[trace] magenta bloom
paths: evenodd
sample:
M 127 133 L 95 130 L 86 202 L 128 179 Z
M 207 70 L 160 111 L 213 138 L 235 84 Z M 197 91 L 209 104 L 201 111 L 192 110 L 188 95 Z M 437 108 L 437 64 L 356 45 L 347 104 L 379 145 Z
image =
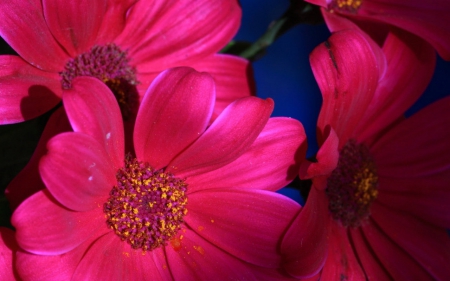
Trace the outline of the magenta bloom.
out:
M 14 237 L 15 233 L 10 229 L 4 227 L 0 227 L 0 280 L 7 281 L 12 281 L 17 280 L 17 274 L 13 267 L 13 257 L 15 253 L 19 248 L 16 241 Z
M 133 120 L 139 103 L 148 86 L 158 73 L 170 67 L 186 65 L 212 74 L 217 83 L 217 99 L 214 117 L 232 101 L 240 97 L 250 95 L 253 86 L 247 79 L 248 62 L 240 58 L 216 53 L 228 43 L 234 35 L 240 24 L 241 10 L 236 0 L 206 1 L 126 0 L 122 1 L 102 0 L 73 2 L 37 0 L 25 1 L 1 1 L 0 6 L 0 34 L 20 56 L 0 55 L 0 108 L 1 124 L 20 122 L 38 116 L 52 108 L 60 101 L 64 90 L 71 89 L 73 79 L 78 76 L 91 76 L 102 80 L 114 93 L 119 103 L 125 119 Z
M 444 60 L 450 60 L 450 26 L 448 23 L 448 15 L 450 12 L 450 2 L 446 0 L 423 1 L 419 0 L 305 0 L 308 2 L 321 6 L 323 15 L 329 28 L 332 32 L 345 29 L 350 28 L 355 24 L 373 36 L 378 37 L 385 27 L 381 25 L 388 25 L 390 28 L 395 27 L 418 36 L 433 46 Z
M 52 138 L 47 145 L 48 153 L 40 161 L 40 172 L 47 189 L 41 190 L 24 201 L 14 212 L 12 222 L 17 230 L 17 240 L 23 251 L 18 253 L 16 265 L 22 278 L 29 280 L 147 280 L 213 280 L 221 275 L 232 280 L 278 280 L 283 277 L 275 269 L 280 266 L 279 239 L 289 223 L 300 209 L 298 204 L 274 191 L 286 185 L 295 177 L 299 166 L 294 160 L 305 155 L 303 127 L 297 120 L 286 118 L 269 118 L 273 108 L 273 101 L 250 97 L 237 100 L 225 109 L 213 123 L 209 125 L 215 102 L 215 85 L 212 76 L 187 68 L 176 68 L 164 72 L 156 78 L 145 95 L 138 111 L 134 133 L 135 156 L 124 152 L 124 135 L 119 107 L 108 88 L 91 77 L 75 78 L 72 89 L 63 94 L 63 102 L 69 120 L 75 132 L 62 133 Z
M 448 144 L 450 115 L 450 98 L 446 98 L 433 104 L 406 120 L 402 114 L 419 97 L 431 78 L 435 64 L 434 50 L 427 44 L 417 45 L 412 49 L 409 43 L 413 38 L 389 34 L 382 49 L 374 50 L 362 34 L 352 31 L 333 34 L 328 41 L 315 49 L 310 58 L 313 71 L 323 96 L 323 103 L 318 122 L 318 139 L 320 148 L 316 156 L 317 162 L 301 165 L 300 179 L 312 179 L 312 187 L 305 205 L 284 238 L 282 248 L 285 255 L 285 268 L 293 276 L 324 280 L 449 280 L 450 239 L 445 229 L 450 229 L 450 148 Z M 386 57 L 386 68 L 380 67 L 380 53 Z M 317 270 L 310 271 L 313 264 Z

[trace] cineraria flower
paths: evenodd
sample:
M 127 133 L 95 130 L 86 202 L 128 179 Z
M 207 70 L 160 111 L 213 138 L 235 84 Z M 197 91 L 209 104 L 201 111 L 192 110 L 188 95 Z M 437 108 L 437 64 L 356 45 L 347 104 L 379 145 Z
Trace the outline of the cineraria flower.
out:
M 450 226 L 450 147 L 446 141 L 450 136 L 448 125 L 450 121 L 450 97 L 434 103 L 406 120 L 402 115 L 417 99 L 430 81 L 435 64 L 434 50 L 426 43 L 414 45 L 414 50 L 409 43 L 415 38 L 403 37 L 390 33 L 382 50 L 373 50 L 362 34 L 352 31 L 333 34 L 328 41 L 315 49 L 311 55 L 311 65 L 323 96 L 323 103 L 318 122 L 318 139 L 320 148 L 316 156 L 316 161 L 300 166 L 300 179 L 312 179 L 312 186 L 304 208 L 282 240 L 282 250 L 285 254 L 284 267 L 292 275 L 300 278 L 311 277 L 316 280 L 450 280 L 448 265 L 450 258 L 450 238 L 446 231 Z M 387 65 L 385 75 L 381 74 L 374 52 L 384 52 Z M 310 271 L 312 265 L 316 266 L 316 271 Z
M 17 280 L 17 275 L 13 268 L 13 253 L 17 251 L 19 247 L 18 246 L 16 241 L 14 237 L 14 232 L 10 229 L 4 227 L 0 227 L 0 280 L 7 281 L 12 281 Z
M 450 26 L 448 23 L 448 15 L 450 12 L 450 2 L 446 0 L 423 1 L 419 0 L 312 0 L 305 0 L 308 2 L 322 7 L 322 13 L 329 28 L 332 32 L 347 29 L 352 23 L 345 19 L 348 19 L 373 36 L 379 36 L 384 24 L 396 27 L 418 36 L 422 38 L 436 49 L 440 56 L 446 60 L 450 60 Z
M 74 78 L 80 76 L 93 76 L 105 82 L 115 95 L 120 105 L 124 118 L 134 120 L 138 104 L 149 85 L 159 72 L 171 67 L 186 65 L 212 73 L 217 83 L 217 101 L 214 117 L 232 101 L 237 98 L 250 95 L 253 85 L 247 80 L 248 62 L 243 59 L 227 55 L 215 54 L 229 42 L 236 32 L 240 24 L 241 10 L 236 0 L 204 1 L 130 0 L 121 1 L 111 0 L 79 1 L 37 0 L 0 1 L 0 35 L 20 56 L 6 55 L 0 56 L 0 116 L 0 124 L 16 123 L 36 117 L 52 108 L 60 101 L 63 91 L 72 88 Z
M 19 245 L 24 251 L 17 253 L 16 267 L 24 280 L 216 280 L 221 277 L 233 280 L 278 280 L 285 278 L 276 271 L 280 265 L 279 240 L 289 223 L 300 209 L 299 205 L 290 199 L 274 192 L 288 183 L 296 176 L 298 168 L 296 161 L 305 155 L 303 127 L 297 120 L 286 118 L 269 118 L 273 108 L 273 101 L 250 97 L 237 100 L 228 106 L 210 126 L 215 100 L 215 86 L 212 76 L 187 68 L 178 68 L 165 71 L 156 78 L 145 95 L 138 111 L 133 137 L 135 155 L 124 153 L 124 136 L 120 110 L 111 93 L 105 85 L 90 77 L 75 78 L 72 89 L 63 94 L 63 104 L 74 132 L 66 132 L 53 137 L 47 144 L 48 153 L 40 160 L 40 172 L 47 189 L 41 190 L 24 201 L 13 213 L 12 224 L 17 228 L 16 237 Z

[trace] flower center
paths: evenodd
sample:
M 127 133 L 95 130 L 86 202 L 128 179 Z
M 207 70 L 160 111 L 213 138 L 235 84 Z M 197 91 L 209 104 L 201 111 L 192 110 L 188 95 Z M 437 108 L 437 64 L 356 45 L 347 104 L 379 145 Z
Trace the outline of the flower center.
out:
M 330 3 L 329 8 L 331 10 L 335 9 L 343 12 L 347 12 L 356 13 L 360 7 L 362 3 L 363 0 L 334 0 Z
M 373 201 L 377 198 L 378 192 L 378 177 L 374 161 L 370 154 L 369 150 L 365 145 L 356 143 L 354 140 L 349 140 L 340 152 L 339 161 L 337 167 L 332 173 L 328 180 L 326 192 L 329 199 L 329 209 L 334 219 L 341 222 L 345 226 L 358 227 L 370 214 L 370 207 Z
M 107 220 L 107 225 L 120 237 L 122 241 L 126 241 L 135 249 L 141 248 L 144 252 L 155 249 L 161 245 L 165 245 L 178 231 L 183 222 L 183 218 L 187 213 L 187 197 L 186 195 L 187 185 L 184 180 L 178 179 L 171 174 L 165 173 L 163 169 L 157 170 L 153 169 L 149 164 L 140 162 L 127 155 L 124 168 L 121 168 L 116 175 L 117 185 L 112 188 L 108 201 L 104 205 L 104 210 Z
M 117 99 L 124 118 L 126 121 L 137 109 L 139 96 L 136 87 L 138 83 L 135 72 L 135 68 L 129 65 L 129 60 L 126 52 L 121 50 L 116 44 L 108 44 L 101 46 L 94 46 L 87 52 L 80 54 L 67 62 L 62 72 L 60 72 L 62 89 L 70 89 L 72 85 L 72 81 L 75 77 L 82 76 L 89 76 L 97 78 L 104 82 L 112 91 Z

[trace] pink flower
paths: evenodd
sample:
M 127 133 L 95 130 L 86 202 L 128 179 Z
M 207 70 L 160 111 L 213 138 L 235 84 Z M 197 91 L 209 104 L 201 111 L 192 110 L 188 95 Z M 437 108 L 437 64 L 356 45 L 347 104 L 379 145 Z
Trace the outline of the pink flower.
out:
M 297 175 L 298 165 L 295 159 L 305 155 L 303 127 L 297 120 L 286 118 L 269 118 L 273 108 L 273 101 L 250 97 L 236 100 L 209 126 L 215 102 L 215 85 L 212 76 L 187 68 L 176 68 L 161 73 L 154 81 L 145 95 L 138 111 L 134 133 L 135 156 L 124 153 L 124 136 L 119 108 L 108 88 L 91 77 L 75 78 L 72 89 L 64 93 L 63 102 L 69 120 L 75 132 L 62 133 L 52 138 L 47 145 L 48 153 L 40 161 L 40 173 L 47 188 L 26 199 L 15 211 L 11 220 L 17 231 L 17 242 L 25 251 L 17 253 L 17 267 L 22 278 L 32 280 L 65 280 L 69 279 L 110 280 L 213 280 L 219 276 L 242 280 L 278 280 L 283 277 L 276 271 L 280 264 L 279 239 L 289 223 L 300 209 L 299 205 L 288 198 L 273 192 L 289 183 Z
M 304 208 L 284 237 L 281 247 L 285 254 L 284 267 L 292 276 L 326 280 L 449 280 L 448 262 L 450 258 L 450 238 L 446 231 L 450 226 L 450 147 L 446 141 L 450 136 L 448 125 L 450 121 L 450 98 L 446 98 L 431 105 L 409 118 L 404 119 L 403 114 L 417 99 L 430 81 L 435 64 L 434 50 L 426 43 L 411 46 L 412 35 L 400 37 L 394 33 L 389 34 L 382 49 L 374 50 L 360 33 L 352 31 L 333 34 L 328 41 L 315 49 L 310 56 L 313 71 L 323 96 L 323 103 L 318 122 L 318 139 L 320 148 L 316 156 L 317 162 L 301 165 L 299 178 L 312 180 L 312 186 Z M 379 68 L 379 51 L 386 57 L 386 69 Z
M 104 81 L 114 93 L 120 105 L 125 118 L 132 120 L 137 110 L 138 104 L 149 85 L 159 72 L 174 66 L 188 65 L 202 71 L 210 71 L 217 82 L 217 100 L 214 118 L 234 99 L 251 94 L 253 84 L 247 80 L 248 62 L 240 58 L 216 53 L 227 44 L 234 35 L 240 24 L 241 10 L 236 0 L 203 1 L 128 0 L 124 1 L 110 0 L 80 1 L 75 2 L 38 0 L 18 1 L 2 1 L 0 5 L 0 34 L 20 56 L 0 55 L 0 74 L 0 124 L 14 123 L 36 117 L 54 107 L 60 100 L 64 90 L 71 89 L 73 79 L 78 76 L 92 76 Z
M 4 227 L 0 227 L 0 280 L 7 281 L 11 281 L 16 280 L 17 274 L 13 267 L 13 258 L 14 254 L 19 248 L 15 240 L 14 236 L 14 232 L 10 229 Z
M 450 26 L 447 19 L 450 12 L 450 2 L 445 0 L 426 1 L 414 0 L 307 0 L 307 2 L 318 5 L 322 7 L 322 13 L 329 28 L 332 32 L 349 28 L 360 28 L 367 32 L 372 36 L 377 37 L 384 33 L 385 25 L 403 30 L 418 36 L 433 46 L 444 60 L 450 60 Z

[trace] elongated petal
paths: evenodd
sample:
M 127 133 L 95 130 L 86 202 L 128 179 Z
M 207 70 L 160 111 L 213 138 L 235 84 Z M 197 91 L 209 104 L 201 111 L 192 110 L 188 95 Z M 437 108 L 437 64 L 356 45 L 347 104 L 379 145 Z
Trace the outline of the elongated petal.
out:
M 63 205 L 71 210 L 80 211 L 86 211 L 101 207 L 108 197 L 111 189 L 116 183 L 115 173 L 118 172 L 111 165 L 108 157 L 103 147 L 90 136 L 77 133 L 63 133 L 51 139 L 47 144 L 48 154 L 42 157 L 39 166 L 40 173 L 43 181 L 53 196 Z
M 102 231 L 98 231 L 89 237 L 88 239 L 72 250 L 60 255 L 37 255 L 22 251 L 17 251 L 15 265 L 20 276 L 23 280 L 44 281 L 50 281 L 71 280 L 77 266 L 82 259 L 86 251 L 99 236 L 103 235 Z
M 80 77 L 73 80 L 72 89 L 65 91 L 63 98 L 64 107 L 71 124 L 75 132 L 80 132 L 91 136 L 97 141 L 104 146 L 110 158 L 114 168 L 117 169 L 123 165 L 124 157 L 124 132 L 122 118 L 117 101 L 111 91 L 105 84 L 94 78 L 90 77 Z
M 445 0 L 436 0 L 431 3 L 418 0 L 398 0 L 394 1 L 384 0 L 367 0 L 357 12 L 357 18 L 363 18 L 387 23 L 398 27 L 423 38 L 433 46 L 444 59 L 450 60 L 450 42 L 448 39 L 450 36 L 450 27 L 447 20 L 450 9 L 450 3 Z
M 293 221 L 291 225 L 284 235 L 281 244 L 281 249 L 283 257 L 283 268 L 292 276 L 298 278 L 305 278 L 310 277 L 318 273 L 322 268 L 327 257 L 328 245 L 328 237 L 333 234 L 328 232 L 329 226 L 328 201 L 323 191 L 318 191 L 313 187 L 308 195 L 308 199 L 304 207 L 299 213 Z
M 230 41 L 237 31 L 240 23 L 241 10 L 236 0 L 208 1 L 204 0 L 192 2 L 188 0 L 178 1 L 152 0 L 154 1 L 139 1 L 132 8 L 127 18 L 127 25 L 117 42 L 126 49 L 130 48 L 130 55 L 133 59 L 132 63 L 136 64 L 139 72 L 141 67 L 147 68 L 151 66 L 156 71 L 161 71 L 170 67 L 186 65 L 200 57 L 205 57 L 219 51 Z
M 234 188 L 244 188 L 272 190 L 275 191 L 285 186 L 289 183 L 297 176 L 299 163 L 304 159 L 306 152 L 306 136 L 301 123 L 294 119 L 284 118 L 271 118 L 259 136 L 247 151 L 234 161 L 216 170 L 210 172 L 192 176 L 187 179 L 190 192 L 200 189 L 221 187 Z
M 375 91 L 379 77 L 377 65 L 374 54 L 369 43 L 365 40 L 364 36 L 355 31 L 344 31 L 332 35 L 329 40 L 315 49 L 310 56 L 312 70 L 321 90 L 323 98 L 323 102 L 318 121 L 318 127 L 323 130 L 326 125 L 330 125 L 336 132 L 340 140 L 340 147 L 353 135 L 356 126 L 366 111 Z
M 290 199 L 276 193 L 259 190 L 243 190 L 216 189 L 196 192 L 189 194 L 189 212 L 185 218 L 186 222 L 197 234 L 223 250 L 247 262 L 265 267 L 278 268 L 281 258 L 277 249 L 283 232 L 300 209 L 300 206 Z
M 110 43 L 115 40 L 117 36 L 119 36 L 125 27 L 126 21 L 127 13 L 131 6 L 137 2 L 137 0 L 108 0 L 106 9 L 105 13 L 102 18 L 102 23 L 97 36 L 95 39 L 95 43 L 99 45 L 102 44 L 106 44 Z
M 433 280 L 431 275 L 404 250 L 403 247 L 389 237 L 377 224 L 377 219 L 375 219 L 376 213 L 382 215 L 378 210 L 376 204 L 373 204 L 372 209 L 372 216 L 374 220 L 362 226 L 363 232 L 366 239 L 371 246 L 373 253 L 387 270 L 394 280 Z M 401 223 L 393 218 L 392 221 L 396 223 Z
M 159 274 L 154 262 L 152 253 L 143 254 L 142 251 L 133 249 L 125 242 L 120 240 L 120 238 L 112 232 L 110 232 L 94 242 L 85 255 L 78 266 L 72 278 L 74 280 L 127 280 L 165 280 Z
M 13 214 L 11 221 L 16 230 L 16 238 L 21 248 L 34 254 L 49 255 L 56 255 L 65 253 L 72 250 L 88 239 L 98 229 L 102 227 L 105 231 L 110 231 L 105 224 L 102 208 L 98 208 L 88 212 L 74 212 L 67 209 L 60 205 L 51 195 L 47 190 L 42 190 L 31 196 L 19 206 Z
M 213 77 L 216 83 L 216 101 L 213 116 L 213 120 L 232 102 L 240 98 L 254 95 L 256 90 L 253 78 L 253 73 L 250 62 L 242 58 L 235 56 L 220 54 L 215 54 L 213 55 L 198 61 L 191 65 L 194 68 L 198 71 L 202 71 L 210 73 Z
M 69 2 L 62 0 L 43 0 L 42 3 L 44 15 L 47 25 L 53 36 L 66 51 L 72 57 L 80 53 L 88 50 L 92 45 L 102 22 L 102 19 L 106 9 L 107 0 L 93 1 L 86 0 Z
M 0 227 L 0 269 L 1 267 L 0 274 L 0 279 L 6 281 L 12 281 L 17 280 L 17 274 L 14 269 L 14 257 L 15 253 L 19 248 L 16 241 L 14 237 L 15 233 L 10 229 L 4 227 Z
M 22 1 L 0 1 L 0 36 L 23 58 L 31 64 L 38 68 L 43 70 L 56 72 L 61 71 L 65 63 L 70 58 L 59 45 L 49 30 L 47 24 L 44 19 L 41 0 L 26 0 Z
M 447 142 L 442 140 L 449 139 L 450 135 L 448 128 L 450 121 L 450 96 L 436 102 L 405 120 L 385 134 L 374 146 L 371 150 L 377 163 L 379 175 L 385 177 L 402 178 L 406 176 L 413 178 L 417 178 L 426 175 L 436 174 L 450 169 L 450 164 L 448 160 L 450 157 L 450 147 Z
M 39 70 L 17 56 L 1 55 L 0 61 L 0 124 L 8 124 L 20 122 L 34 118 L 44 113 L 54 107 L 60 100 L 62 93 L 61 85 L 57 74 Z
M 447 267 L 450 256 L 450 240 L 446 229 L 434 226 L 424 221 L 418 219 L 403 212 L 398 212 L 377 204 L 373 209 L 373 217 L 376 221 L 381 229 L 398 245 L 415 260 L 436 280 L 445 280 L 450 279 L 450 273 Z
M 188 146 L 204 132 L 211 117 L 215 96 L 215 89 L 214 82 L 210 75 L 197 72 L 189 67 L 169 69 L 156 78 L 146 94 L 142 102 L 137 116 L 134 134 L 134 141 L 136 154 L 141 161 L 147 161 L 156 169 L 164 167 L 177 155 Z
M 63 108 L 61 107 L 52 114 L 48 121 L 40 138 L 37 146 L 30 160 L 24 168 L 19 173 L 8 185 L 5 191 L 5 194 L 10 204 L 11 209 L 14 210 L 27 198 L 36 192 L 45 188 L 45 186 L 40 176 L 38 167 L 40 159 L 45 154 L 47 150 L 46 146 L 49 139 L 58 134 L 64 132 L 71 131 L 71 127 L 68 121 Z
M 357 139 L 367 141 L 368 138 L 379 132 L 401 116 L 422 94 L 428 85 L 432 77 L 436 63 L 436 56 L 434 51 L 429 44 L 410 34 L 397 32 L 389 34 L 382 49 L 387 59 L 387 72 L 380 81 L 379 85 L 365 116 L 359 125 Z
M 229 280 L 243 280 L 258 281 L 252 272 L 252 265 L 248 264 L 221 250 L 204 239 L 190 229 L 183 229 L 178 236 L 165 247 L 168 264 L 174 280 L 185 280 L 187 275 L 189 280 L 216 280 L 219 276 Z
M 248 97 L 236 101 L 226 108 L 223 112 L 208 129 L 207 131 L 179 156 L 169 164 L 168 171 L 180 177 L 185 177 L 208 172 L 221 167 L 233 161 L 249 149 L 266 124 L 273 109 L 273 101 L 270 99 L 264 100 L 254 97 Z

